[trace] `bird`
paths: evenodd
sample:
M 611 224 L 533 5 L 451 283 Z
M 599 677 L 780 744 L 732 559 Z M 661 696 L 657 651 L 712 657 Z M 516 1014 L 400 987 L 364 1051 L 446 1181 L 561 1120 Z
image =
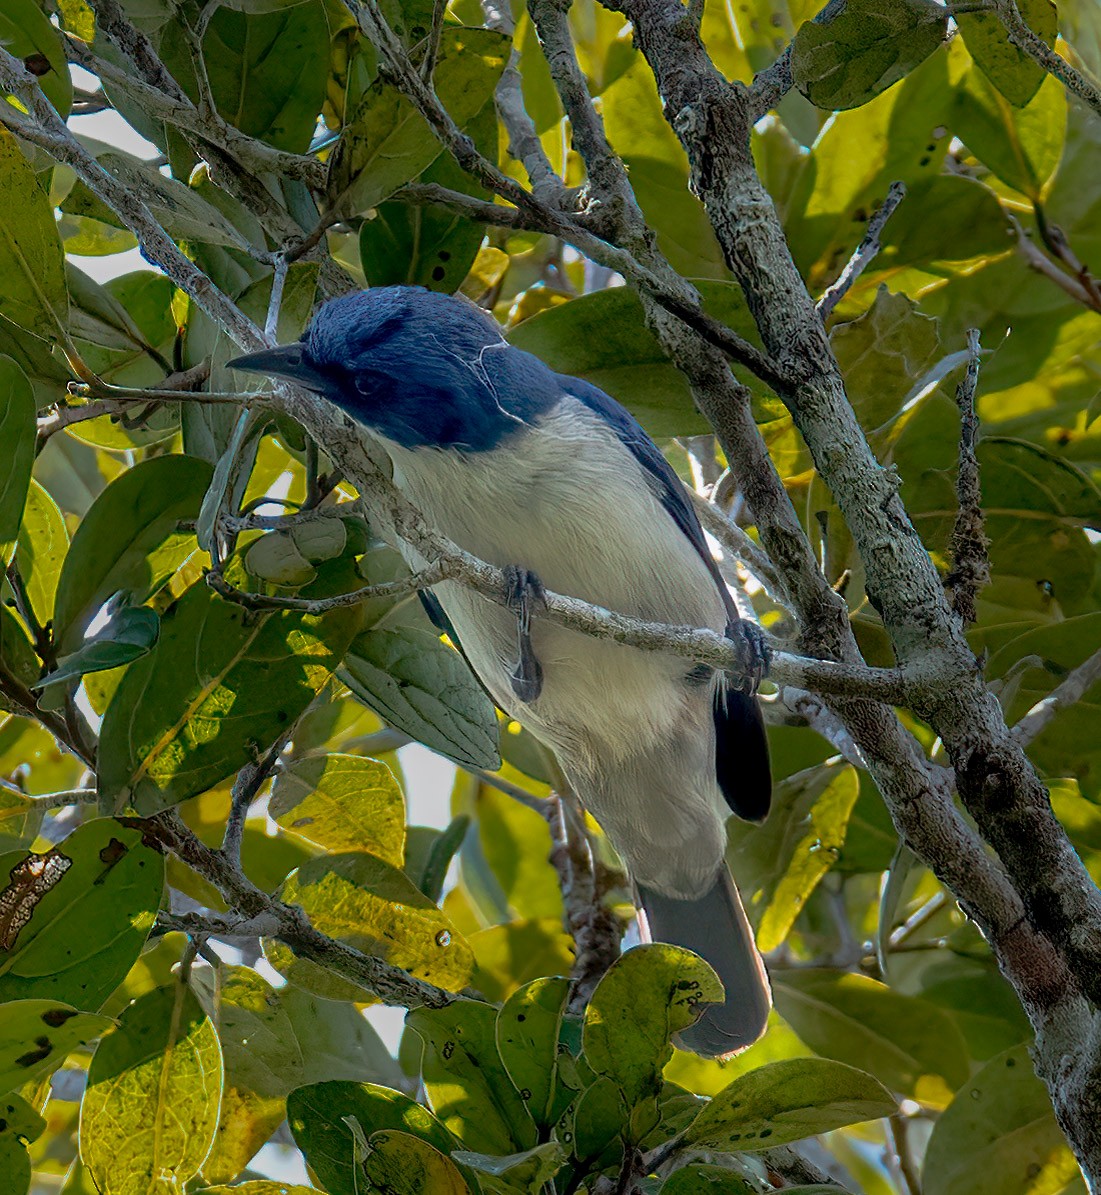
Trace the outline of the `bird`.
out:
M 551 748 L 570 787 L 611 840 L 633 881 L 642 939 L 687 947 L 709 962 L 725 987 L 725 1002 L 705 1005 L 698 1020 L 679 1034 L 679 1044 L 703 1056 L 724 1058 L 740 1051 L 763 1035 L 772 1001 L 768 977 L 725 857 L 727 815 L 760 822 L 768 812 L 771 786 L 767 738 L 757 696 L 725 672 L 678 657 L 586 635 L 540 616 L 541 593 L 552 590 L 640 620 L 705 628 L 758 644 L 724 583 L 681 482 L 654 442 L 626 409 L 590 382 L 555 372 L 536 356 L 509 344 L 497 320 L 463 297 L 408 286 L 386 286 L 335 297 L 319 307 L 300 341 L 237 357 L 228 367 L 290 382 L 341 408 L 388 453 L 394 484 L 436 529 L 471 554 L 505 571 L 510 600 L 496 601 L 451 579 L 432 586 L 422 599 L 435 624 L 450 636 L 497 705 Z M 401 549 L 414 570 L 428 563 L 408 544 Z

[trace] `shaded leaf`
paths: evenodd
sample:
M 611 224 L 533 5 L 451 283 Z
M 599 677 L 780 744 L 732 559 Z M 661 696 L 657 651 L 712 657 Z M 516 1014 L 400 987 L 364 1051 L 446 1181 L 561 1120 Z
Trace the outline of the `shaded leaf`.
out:
M 424 171 L 441 153 L 442 147 L 412 103 L 396 87 L 380 78 L 370 87 L 348 123 L 331 160 L 328 189 L 332 208 L 348 215 L 368 210 Z M 506 64 L 510 45 L 508 37 L 493 30 L 447 26 L 443 27 L 433 79 L 435 92 L 460 127 L 467 125 L 489 99 Z
M 41 689 L 68 683 L 85 675 L 122 666 L 147 653 L 155 644 L 158 638 L 160 621 L 158 615 L 151 609 L 141 606 L 122 608 L 114 612 L 107 624 L 75 652 L 60 658 L 56 669 L 42 678 L 34 687 Z
M 455 1151 L 452 1155 L 455 1161 L 477 1172 L 483 1192 L 512 1195 L 519 1190 L 540 1191 L 550 1183 L 565 1161 L 566 1151 L 563 1145 L 556 1141 L 551 1141 L 522 1152 L 504 1156 L 495 1156 L 467 1151 Z
M 120 592 L 134 605 L 147 601 L 197 548 L 194 532 L 178 530 L 180 521 L 195 519 L 212 474 L 208 464 L 193 457 L 171 454 L 145 460 L 124 471 L 100 494 L 80 523 L 61 573 L 55 617 L 55 636 L 63 653 L 77 649 L 93 616 L 108 599 Z
M 962 1035 L 950 1016 L 930 1003 L 903 995 L 867 977 L 818 969 L 789 971 L 773 978 L 775 1006 L 801 1039 L 817 1053 L 871 1073 L 889 1089 L 935 1107 L 943 1107 L 967 1074 L 967 1054 Z
M 222 1060 L 216 1032 L 190 989 L 178 981 L 142 995 L 121 1014 L 116 1029 L 102 1040 L 89 1066 L 87 1090 L 80 1111 L 80 1155 L 102 1195 L 137 1195 L 154 1190 L 181 1186 L 198 1171 L 210 1147 L 216 1128 L 222 1080 Z
M 404 865 L 405 809 L 403 794 L 389 768 L 379 761 L 351 755 L 331 754 L 298 759 L 281 770 L 274 784 L 268 813 L 284 828 L 332 851 L 363 850 L 398 868 Z
M 941 45 L 947 35 L 947 19 L 943 7 L 930 0 L 846 0 L 842 6 L 828 5 L 815 20 L 802 25 L 792 44 L 791 72 L 797 89 L 816 106 L 829 110 L 859 107 L 899 81 Z
M 521 1096 L 509 1078 L 496 1048 L 496 1009 L 479 1001 L 462 1000 L 438 1009 L 419 1008 L 409 1012 L 405 1023 L 425 1042 L 422 1075 L 432 1109 L 441 1122 L 470 1149 L 503 1156 L 536 1144 L 536 1128 Z
M 31 1162 L 27 1149 L 28 1144 L 38 1139 L 46 1128 L 46 1121 L 23 1099 L 12 1092 L 0 1099 L 0 1183 L 4 1191 L 16 1195 L 26 1195 L 31 1183 Z
M 49 201 L 39 184 L 34 171 L 23 155 L 13 135 L 5 129 L 0 129 L 0 208 L 6 215 L 0 223 L 0 274 L 5 279 L 0 295 L 0 314 L 34 336 L 56 342 L 61 341 L 67 316 L 68 302 L 63 266 L 63 253 Z M 31 0 L 21 0 L 27 7 L 39 12 Z
M 816 1059 L 793 1059 L 764 1065 L 738 1078 L 709 1101 L 688 1128 L 685 1140 L 701 1147 L 727 1151 L 765 1149 L 868 1120 L 889 1116 L 897 1112 L 897 1102 L 880 1082 L 867 1073 L 838 1062 Z
M 927 1195 L 995 1195 L 1021 1189 L 1021 1177 L 1028 1176 L 1030 1191 L 1059 1192 L 1079 1171 L 1055 1119 L 1045 1087 L 1034 1073 L 1027 1045 L 1021 1044 L 992 1059 L 956 1093 L 956 1097 L 937 1120 L 927 1146 L 922 1171 L 922 1186 Z
M 0 568 L 6 568 L 13 555 L 27 497 L 34 457 L 36 434 L 36 403 L 30 383 L 20 366 L 9 356 L 0 355 Z
M 332 1195 L 359 1195 L 363 1188 L 362 1154 L 352 1122 L 365 1139 L 377 1131 L 396 1130 L 414 1135 L 444 1154 L 450 1154 L 455 1144 L 450 1134 L 428 1110 L 400 1092 L 376 1085 L 334 1081 L 313 1084 L 293 1091 L 287 1101 L 287 1119 L 296 1143 L 302 1151 L 312 1172 Z
M 665 1180 L 660 1189 L 661 1195 L 755 1195 L 755 1187 L 735 1171 L 716 1165 L 704 1163 L 693 1163 L 676 1170 Z M 828 1188 L 836 1193 L 838 1188 Z
M 65 54 L 56 30 L 41 9 L 31 0 L 5 0 L 4 8 L 0 12 L 0 43 L 12 56 L 30 66 L 39 86 L 63 119 L 67 117 L 72 106 L 73 90 Z
M 385 1192 L 389 1195 L 469 1195 L 469 1189 L 459 1170 L 447 1155 L 419 1137 L 397 1130 L 383 1130 L 372 1133 L 367 1142 L 369 1148 L 363 1163 L 363 1170 L 371 1189 Z
M 501 765 L 496 748 L 497 722 L 493 707 L 460 655 L 430 632 L 405 627 L 398 629 L 371 629 L 358 636 L 348 648 L 340 675 L 355 696 L 376 711 L 392 726 L 461 764 L 492 770 Z
M 469 982 L 473 966 L 471 949 L 440 910 L 422 894 L 401 871 L 380 859 L 361 853 L 322 856 L 304 864 L 288 877 L 282 888 L 282 900 L 302 907 L 316 928 L 366 953 L 382 959 L 438 986 L 458 991 Z M 308 960 L 300 959 L 279 942 L 265 941 L 265 951 L 272 964 L 294 982 L 326 998 L 364 1001 L 373 998 L 372 994 Z

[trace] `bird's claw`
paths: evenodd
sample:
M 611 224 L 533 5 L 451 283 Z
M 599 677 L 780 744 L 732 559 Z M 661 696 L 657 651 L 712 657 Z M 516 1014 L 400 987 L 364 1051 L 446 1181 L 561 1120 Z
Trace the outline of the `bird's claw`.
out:
M 756 622 L 743 618 L 738 621 L 730 637 L 741 641 L 744 663 L 740 688 L 751 696 L 756 694 L 770 667 L 770 650 L 764 633 Z
M 540 695 L 543 683 L 543 670 L 535 654 L 531 639 L 531 621 L 533 610 L 545 604 L 545 590 L 537 575 L 531 571 L 515 565 L 504 567 L 506 604 L 517 614 L 518 660 L 509 678 L 512 689 L 517 698 L 525 703 L 534 702 Z

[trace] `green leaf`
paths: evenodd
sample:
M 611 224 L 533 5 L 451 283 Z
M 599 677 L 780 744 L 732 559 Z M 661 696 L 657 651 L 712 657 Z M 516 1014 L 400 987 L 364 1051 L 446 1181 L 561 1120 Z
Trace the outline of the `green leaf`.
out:
M 962 12 L 955 17 L 967 48 L 979 67 L 998 91 L 1016 107 L 1024 107 L 1038 91 L 1046 76 L 1045 70 L 1011 42 L 1005 27 L 995 12 Z M 1058 12 L 1051 0 L 1018 0 L 1017 7 L 1025 22 L 1050 48 L 1054 46 L 1058 30 Z
M 379 79 L 370 88 L 347 124 L 331 160 L 328 188 L 331 209 L 345 214 L 364 213 L 431 166 L 443 148 L 413 104 L 394 85 Z M 435 92 L 460 128 L 471 122 L 491 96 L 508 60 L 510 41 L 505 35 L 492 30 L 444 25 L 433 80 Z
M 536 1128 L 526 1106 L 503 1065 L 496 1046 L 496 1008 L 478 1001 L 462 1000 L 438 1009 L 420 1008 L 409 1012 L 405 1023 L 424 1040 L 423 1079 L 432 1109 L 441 1122 L 467 1147 L 478 1152 L 505 1155 L 532 1147 L 536 1142 Z
M 459 815 L 452 820 L 444 831 L 435 833 L 423 864 L 419 879 L 415 879 L 415 873 L 410 873 L 419 888 L 429 899 L 439 903 L 448 871 L 452 861 L 461 848 L 472 820 L 466 815 Z M 410 872 L 408 854 L 404 868 Z
M 339 608 L 319 617 L 291 610 L 253 616 L 198 582 L 164 616 L 157 648 L 130 666 L 105 713 L 100 740 L 100 799 L 119 806 L 129 803 L 145 816 L 207 790 L 243 766 L 292 723 L 328 680 L 359 622 L 355 608 Z
M 373 856 L 359 853 L 320 856 L 302 865 L 288 877 L 282 888 L 282 900 L 302 907 L 318 930 L 430 982 L 456 992 L 468 984 L 474 964 L 470 948 L 443 913 L 398 869 Z M 373 994 L 309 961 L 299 958 L 281 943 L 265 940 L 265 951 L 272 964 L 295 983 L 326 998 L 362 1001 L 373 999 Z
M 190 989 L 179 982 L 147 992 L 122 1012 L 116 1029 L 102 1040 L 89 1067 L 87 1089 L 80 1112 L 80 1153 L 101 1195 L 140 1195 L 146 1191 L 178 1189 L 198 1171 L 209 1150 L 217 1125 L 223 1069 L 217 1034 Z
M 784 972 L 773 980 L 773 995 L 778 1011 L 801 1038 L 816 1053 L 871 1073 L 890 1090 L 905 1095 L 933 1107 L 942 1107 L 967 1075 L 967 1052 L 961 1033 L 950 1016 L 930 1003 L 898 993 L 867 977 L 819 969 Z
M 1056 620 L 1049 625 L 1034 627 L 1010 639 L 990 657 L 988 676 L 1005 681 L 1000 697 L 1011 725 L 1049 694 L 1064 677 L 1101 647 L 1101 612 Z M 1101 710 L 1101 685 L 1094 685 L 1076 702 L 1061 711 L 1028 747 L 1029 756 L 1050 777 L 1077 776 L 1085 794 L 1096 801 L 1101 794 L 1101 745 L 1093 731 Z
M 0 314 L 34 336 L 57 343 L 63 340 L 68 308 L 68 302 L 63 266 L 63 252 L 50 203 L 12 134 L 0 128 L 0 209 L 7 214 L 0 224 L 0 275 L 5 279 L 0 295 Z M 35 7 L 31 0 L 25 0 L 29 7 Z
M 597 985 L 584 1014 L 583 1056 L 595 1072 L 612 1079 L 630 1108 L 658 1093 L 662 1069 L 672 1056 L 671 1036 L 697 1021 L 701 1003 L 721 1003 L 724 997 L 721 983 L 709 965 L 687 949 L 658 943 L 632 948 L 615 961 Z
M 856 769 L 844 762 L 824 764 L 790 776 L 775 787 L 772 812 L 764 826 L 752 826 L 733 819 L 728 826 L 728 861 L 757 930 L 758 947 L 765 952 L 781 944 L 821 879 L 842 857 L 849 818 L 859 795 L 859 779 Z
M 454 1160 L 477 1173 L 483 1192 L 499 1195 L 515 1195 L 519 1191 L 542 1191 L 551 1187 L 551 1181 L 566 1160 L 566 1149 L 557 1141 L 551 1141 L 521 1152 L 501 1157 L 468 1151 L 455 1151 L 452 1156 Z
M 563 1140 L 570 1141 L 573 1154 L 591 1170 L 598 1170 L 621 1164 L 623 1153 L 623 1137 L 628 1133 L 629 1115 L 622 1093 L 611 1079 L 602 1076 L 585 1089 L 563 1118 L 560 1132 Z
M 73 90 L 65 54 L 56 30 L 42 10 L 33 0 L 5 0 L 4 8 L 0 12 L 0 45 L 15 58 L 21 60 L 36 77 L 39 86 L 63 119 L 68 117 L 72 106 Z
M 110 1020 L 102 1016 L 78 1011 L 69 1005 L 46 999 L 6 1000 L 0 1028 L 0 1092 L 9 1092 L 18 1087 L 40 1080 L 57 1069 L 73 1049 L 94 1039 L 110 1027 Z
M 506 1000 L 497 1016 L 496 1037 L 498 1053 L 510 1079 L 524 1101 L 541 1134 L 552 1128 L 561 1113 L 557 1069 L 559 1034 L 571 987 L 570 979 L 564 977 L 539 978 L 521 987 Z
M 738 1078 L 709 1101 L 687 1129 L 685 1141 L 703 1148 L 730 1151 L 764 1149 L 897 1113 L 897 1102 L 880 1082 L 867 1073 L 841 1063 L 819 1059 L 802 1058 L 775 1062 L 758 1068 Z
M 38 679 L 40 672 L 39 660 L 26 630 L 14 613 L 0 602 L 0 666 L 24 688 L 30 690 Z M 0 694 L 0 709 L 6 709 L 10 712 L 18 712 L 11 701 Z
M 0 354 L 0 568 L 6 568 L 13 555 L 27 497 L 34 457 L 36 434 L 36 403 L 31 386 L 24 372 L 12 358 Z
M 520 920 L 494 926 L 470 935 L 468 940 L 478 962 L 473 985 L 488 999 L 502 1001 L 524 983 L 543 976 L 568 974 L 574 961 L 575 947 L 572 937 L 565 931 L 561 919 Z
M 517 916 L 533 919 L 563 917 L 562 893 L 556 872 L 549 862 L 552 846 L 549 827 L 544 817 L 486 783 L 476 788 L 474 805 L 483 852 L 511 908 Z
M 174 239 L 198 242 L 248 251 L 249 246 L 242 234 L 222 214 L 187 185 L 164 175 L 154 166 L 132 155 L 114 151 L 100 154 L 97 160 L 116 180 L 144 202 L 155 218 Z
M 336 753 L 298 759 L 279 772 L 272 791 L 268 813 L 284 828 L 332 851 L 353 850 L 365 851 L 400 869 L 404 863 L 405 827 L 405 806 L 403 794 L 388 766 L 376 760 Z
M 96 819 L 76 829 L 60 845 L 43 855 L 29 854 L 9 863 L 11 871 L 8 893 L 20 915 L 8 928 L 20 926 L 0 955 L 0 1001 L 35 998 L 59 1000 L 90 1010 L 99 1008 L 137 960 L 156 915 L 164 889 L 164 856 L 142 843 L 140 833 L 106 819 Z
M 947 36 L 947 18 L 943 7 L 932 0 L 845 0 L 844 6 L 827 6 L 814 21 L 801 25 L 792 45 L 791 69 L 795 85 L 803 95 L 820 109 L 839 110 L 859 107 L 899 81 L 941 45 Z
M 1006 183 L 1033 200 L 1039 201 L 1062 156 L 1066 136 L 1067 102 L 1064 86 L 1053 77 L 1047 77 L 1025 107 L 1014 107 L 988 80 L 987 76 L 964 55 L 957 53 L 950 57 L 953 90 L 950 127 L 974 156 Z
M 275 1180 L 252 1180 L 239 1184 L 202 1187 L 198 1195 L 324 1195 L 317 1188 L 294 1184 L 290 1185 L 284 1182 Z
M 38 1139 L 46 1128 L 46 1121 L 23 1099 L 13 1092 L 0 1099 L 0 1188 L 12 1195 L 25 1195 L 29 1190 L 31 1179 L 31 1162 L 27 1149 L 28 1144 Z
M 160 621 L 158 616 L 151 608 L 139 607 L 122 607 L 114 613 L 109 622 L 78 650 L 59 659 L 57 668 L 37 682 L 34 687 L 40 689 L 67 683 L 88 674 L 120 667 L 148 653 L 158 640 Z
M 56 593 L 64 558 L 69 545 L 69 538 L 64 519 L 56 503 L 43 487 L 32 477 L 17 539 L 15 563 L 26 586 L 32 611 L 41 626 L 45 626 L 53 618 Z
M 287 1101 L 287 1119 L 295 1141 L 304 1154 L 310 1169 L 331 1195 L 362 1195 L 364 1177 L 362 1153 L 358 1150 L 356 1131 L 367 1137 L 378 1131 L 397 1130 L 414 1135 L 446 1155 L 454 1149 L 454 1140 L 431 1112 L 400 1092 L 375 1085 L 333 1081 L 302 1087 L 292 1092 Z
M 936 1121 L 926 1150 L 922 1173 L 922 1187 L 926 1195 L 995 1195 L 1021 1189 L 1022 1176 L 1028 1176 L 1030 1192 L 1059 1192 L 1079 1171 L 1055 1120 L 1046 1088 L 1034 1073 L 1027 1045 L 1023 1044 L 997 1056 L 961 1087 L 954 1100 Z
M 143 461 L 124 471 L 101 493 L 81 521 L 61 571 L 55 615 L 55 637 L 62 652 L 76 650 L 92 617 L 113 594 L 119 593 L 136 606 L 150 599 L 197 548 L 194 532 L 178 530 L 179 522 L 196 519 L 212 473 L 210 465 L 193 457 L 169 454 Z
M 665 1181 L 660 1188 L 661 1195 L 756 1195 L 756 1188 L 735 1171 L 717 1165 L 702 1163 L 693 1163 L 675 1170 Z M 822 1188 L 830 1191 L 839 1195 L 839 1188 Z M 785 1195 L 792 1195 L 789 1189 Z
M 631 287 L 617 287 L 595 292 L 546 310 L 517 325 L 507 334 L 511 344 L 534 354 L 557 372 L 581 377 L 623 403 L 655 439 L 693 434 L 711 430 L 695 408 L 685 376 L 670 362 L 645 323 L 640 299 Z M 759 339 L 739 288 L 731 283 L 704 280 L 697 284 L 706 311 L 755 343 Z
M 448 1156 L 419 1137 L 397 1130 L 383 1130 L 372 1133 L 367 1142 L 369 1148 L 363 1163 L 363 1171 L 372 1190 L 385 1191 L 388 1195 L 470 1195 L 470 1190 L 457 1167 Z
M 207 1181 L 235 1178 L 286 1117 L 285 1098 L 296 1086 L 324 1078 L 403 1082 L 402 1072 L 367 1020 L 351 1004 L 323 1002 L 289 985 L 277 991 L 251 968 L 232 966 L 221 968 L 216 983 L 212 970 L 193 971 L 192 982 L 205 1011 L 218 1026 L 225 1067 L 225 1086 L 218 1131 L 212 1151 L 202 1169 Z
M 373 709 L 392 726 L 461 764 L 491 770 L 501 766 L 496 747 L 497 721 L 493 706 L 474 678 L 462 657 L 428 631 L 404 627 L 396 629 L 371 629 L 358 636 L 347 650 L 340 676 L 359 700 Z
M 329 48 L 329 32 L 323 4 L 318 0 L 312 0 L 266 13 L 239 13 L 221 6 L 210 21 L 203 43 L 203 56 L 218 114 L 233 126 L 282 150 L 303 154 L 309 146 L 324 99 Z M 179 30 L 168 24 L 158 46 L 163 60 L 194 102 L 199 94 L 187 40 Z
M 429 289 L 452 293 L 460 287 L 477 255 L 485 234 L 485 225 L 466 218 L 440 205 L 416 205 L 395 201 L 379 204 L 372 218 L 365 220 L 360 228 L 359 249 L 365 275 L 371 287 L 398 284 L 424 286 Z M 487 193 L 458 165 L 449 153 L 441 153 L 417 181 L 484 198 Z M 472 121 L 469 132 L 478 147 L 491 158 L 495 158 L 497 131 L 496 109 L 490 101 Z

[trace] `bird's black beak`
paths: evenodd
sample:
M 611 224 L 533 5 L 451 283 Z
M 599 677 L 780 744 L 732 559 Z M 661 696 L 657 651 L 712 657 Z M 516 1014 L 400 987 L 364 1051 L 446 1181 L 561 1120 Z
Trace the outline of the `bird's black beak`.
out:
M 226 362 L 229 368 L 286 380 L 314 392 L 322 392 L 326 387 L 326 378 L 308 361 L 301 341 L 244 355 Z

